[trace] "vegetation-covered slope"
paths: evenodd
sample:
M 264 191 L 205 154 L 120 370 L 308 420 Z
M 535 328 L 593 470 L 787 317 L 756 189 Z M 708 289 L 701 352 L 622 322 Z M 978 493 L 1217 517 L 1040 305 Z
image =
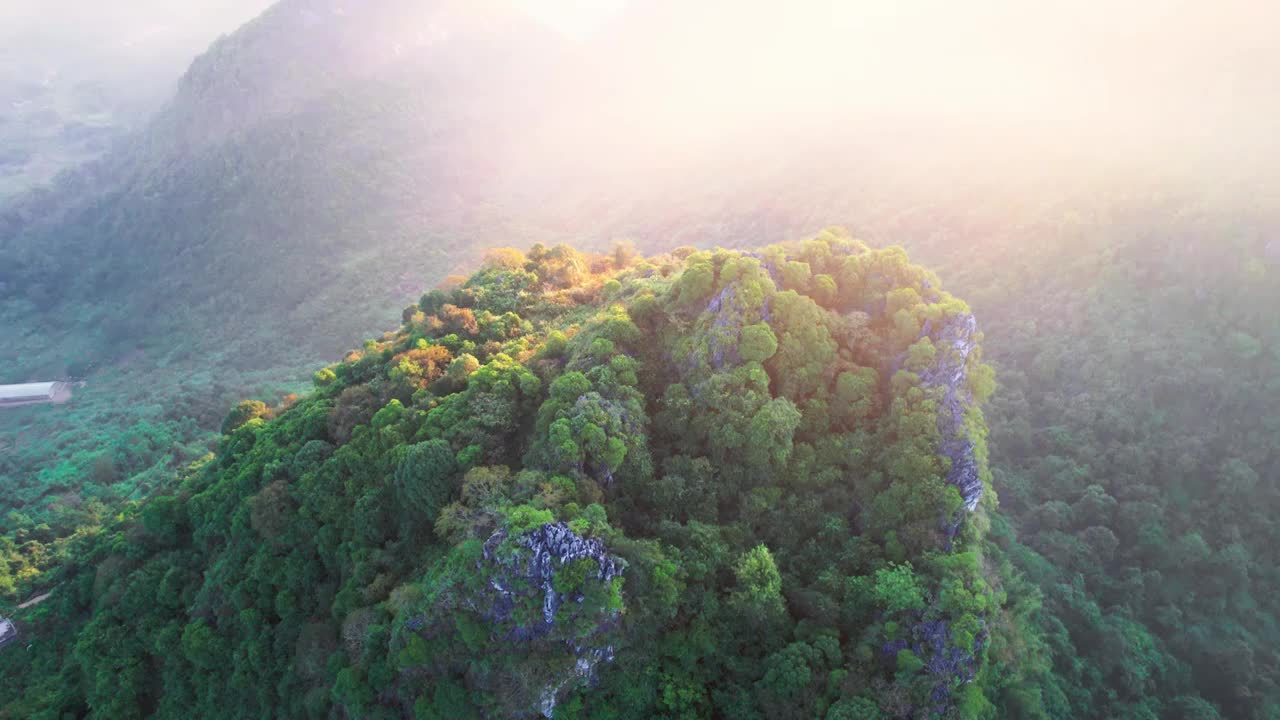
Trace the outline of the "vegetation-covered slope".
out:
M 8 606 L 55 585 L 58 576 L 101 572 L 101 586 L 161 554 L 202 569 L 225 556 L 189 533 L 230 519 L 177 514 L 181 534 L 156 545 L 134 500 L 176 493 L 177 477 L 219 437 L 218 424 L 234 397 L 259 396 L 274 406 L 309 383 L 310 371 L 472 255 L 509 237 L 590 239 L 634 236 L 647 253 L 685 243 L 752 248 L 837 220 L 874 244 L 900 242 L 941 273 L 981 318 L 1004 383 L 991 404 L 993 485 L 1003 501 L 983 558 L 1008 594 L 1009 611 L 987 619 L 992 641 L 979 682 L 1005 718 L 1280 718 L 1275 517 L 1280 511 L 1277 403 L 1279 224 L 1259 181 L 1208 193 L 1213 177 L 1180 151 L 1177 158 L 1198 171 L 1183 194 L 1102 167 L 1074 181 L 1068 161 L 1001 142 L 961 158 L 932 155 L 947 143 L 921 143 L 911 158 L 884 137 L 861 133 L 841 152 L 778 148 L 640 174 L 609 152 L 596 159 L 609 170 L 582 179 L 544 156 L 507 177 L 506 152 L 538 122 L 532 110 L 554 105 L 532 64 L 544 36 L 452 17 L 448 33 L 399 42 L 423 15 L 471 4 L 379 0 L 333 12 L 332 2 L 291 0 L 215 47 L 193 67 L 168 112 L 105 161 L 0 211 L 0 381 L 89 375 L 72 406 L 0 412 L 0 594 Z M 786 531 L 843 508 L 844 497 L 819 484 L 812 514 L 789 511 L 732 468 L 753 461 L 728 452 L 710 466 L 666 465 L 662 453 L 695 457 L 719 435 L 721 412 L 695 403 L 700 370 L 662 359 L 637 369 L 657 483 L 650 499 L 618 485 L 607 499 L 564 489 L 581 508 L 599 500 L 611 527 L 685 554 L 662 556 L 686 568 L 693 537 L 667 533 L 663 520 L 716 526 L 714 562 L 684 585 L 732 595 L 735 564 L 760 538 L 771 551 L 792 620 L 863 601 L 816 581 Z M 777 647 L 749 651 L 738 668 L 721 634 L 739 620 L 716 607 L 706 621 L 622 625 L 603 635 L 616 659 L 595 664 L 604 688 L 621 678 L 705 713 L 730 701 L 680 687 L 759 688 L 747 679 Z M 109 642 L 68 656 L 59 649 L 98 600 L 67 580 L 44 607 L 33 675 L 8 653 L 32 704 L 45 703 L 65 683 L 68 709 L 108 702 L 109 688 L 84 684 L 114 662 Z M 379 583 L 420 582 L 447 546 L 428 533 L 420 557 L 341 525 L 341 540 L 306 538 L 324 572 L 265 566 L 305 591 L 326 659 L 347 608 L 329 612 L 361 557 L 352 541 L 404 559 L 395 571 L 361 560 Z M 152 633 L 223 603 L 211 589 L 198 606 L 193 593 L 135 635 L 150 649 L 121 646 L 121 658 L 148 658 L 123 698 L 158 703 L 163 662 L 195 678 L 212 678 Z M 621 575 L 627 619 L 648 603 L 634 551 L 578 525 L 582 546 L 553 531 L 539 542 L 630 563 Z M 607 300 L 575 298 L 579 310 L 511 304 L 533 346 L 607 308 Z M 682 339 L 718 336 L 689 308 L 655 290 L 671 327 L 652 353 L 673 352 Z M 288 625 L 266 661 L 255 644 L 253 666 L 317 689 L 338 671 L 291 669 Z M 528 674 L 520 692 L 496 692 L 469 667 L 449 666 L 453 684 L 532 708 L 547 676 Z M 706 474 L 723 472 L 758 505 L 698 510 Z M 651 668 L 622 674 L 635 638 L 672 637 L 674 627 L 688 636 Z M 411 417 L 424 409 L 403 386 L 350 395 L 344 410 L 369 416 L 395 394 Z M 882 323 L 856 363 L 877 369 L 881 386 L 899 361 Z M 266 535 L 243 523 L 208 535 L 242 547 L 225 564 L 239 569 Z M 255 476 L 227 496 L 227 508 L 286 476 L 294 493 L 308 469 L 290 459 L 283 475 Z M 491 365 L 493 351 L 463 349 L 459 341 L 411 360 L 405 372 L 470 355 Z M 341 405 L 342 390 L 391 371 L 374 367 L 355 380 L 344 376 L 297 406 Z M 806 414 L 805 392 L 771 359 L 769 400 L 786 397 Z M 693 427 L 659 401 L 672 383 L 686 387 L 690 417 L 717 418 Z M 513 478 L 551 462 L 520 447 L 503 463 Z M 355 513 L 364 485 L 341 489 L 325 517 Z M 842 652 L 861 651 L 863 625 L 837 622 Z M 512 353 L 548 392 L 559 370 Z M 185 480 L 192 496 L 227 481 L 208 468 Z M 826 308 L 830 287 L 813 264 L 805 293 Z M 854 524 L 849 532 L 888 551 L 887 530 Z M 243 628 L 212 656 L 229 668 L 243 642 Z M 791 453 L 820 452 L 803 420 Z M 869 689 L 888 711 L 914 705 L 884 699 L 908 684 Z M 715 391 L 737 399 L 754 378 L 743 375 Z M 418 332 L 434 342 L 466 329 L 463 324 Z M 884 430 L 887 404 L 867 418 L 868 433 Z M 864 482 L 853 518 L 873 518 Z M 611 294 L 644 331 L 634 298 Z M 167 699 L 166 713 L 197 704 L 195 694 Z M 342 662 L 374 672 L 356 645 Z M 390 483 L 399 459 L 370 461 Z M 837 546 L 819 532 L 811 555 L 827 555 Z M 1050 167 L 1038 183 L 1009 166 Z M 803 495 L 783 471 L 779 499 Z M 470 460 L 451 473 L 449 486 L 460 493 Z M 874 456 L 857 473 L 885 472 L 886 456 Z M 797 629 L 786 640 L 819 647 L 817 636 Z M 914 574 L 940 578 L 906 548 Z M 876 562 L 858 560 L 853 575 L 875 578 Z M 395 453 L 360 444 L 346 458 Z M 825 666 L 808 663 L 813 698 Z M 514 505 L 533 497 L 527 489 L 502 491 Z M 964 327 L 930 325 L 935 342 Z M 774 286 L 803 288 L 780 267 Z M 520 442 L 541 437 L 536 412 Z M 560 707 L 571 707 L 576 680 L 564 685 Z M 760 712 L 777 712 L 777 700 L 758 695 Z M 400 618 L 443 618 L 445 606 Z M 596 107 L 579 91 L 566 107 Z M 280 507 L 314 507 L 290 493 Z M 493 557 L 523 553 L 514 539 Z M 412 445 L 435 437 L 413 425 Z M 438 397 L 461 389 L 430 381 Z M 447 670 L 408 670 L 433 681 Z M 385 609 L 372 622 L 394 628 Z M 400 508 L 382 518 L 398 529 Z
M 32 650 L 2 653 L 5 712 L 26 718 L 88 712 L 91 717 L 401 717 L 699 717 L 992 717 L 1018 675 L 992 658 L 1008 656 L 999 591 L 981 558 L 989 506 L 981 400 L 994 388 L 966 308 L 898 249 L 877 250 L 826 232 L 816 240 L 754 253 L 685 251 L 641 261 L 621 246 L 612 256 L 584 256 L 564 246 L 492 253 L 479 273 L 452 291 L 434 291 L 405 311 L 405 325 L 317 374 L 312 395 L 278 408 L 245 401 L 227 418 L 218 454 L 193 466 L 180 485 L 135 507 L 81 544 L 52 598 L 21 617 Z
M 1042 667 L 1040 687 L 1016 708 L 1005 707 L 1010 718 L 1274 718 L 1280 711 L 1280 608 L 1277 604 L 1276 516 L 1280 511 L 1280 384 L 1280 323 L 1272 309 L 1280 303 L 1280 215 L 1273 197 L 1256 191 L 1256 179 L 1207 190 L 1199 177 L 1188 183 L 1124 175 L 1108 181 L 1086 178 L 1052 187 L 1031 183 L 1017 192 L 947 192 L 952 177 L 881 179 L 873 186 L 819 193 L 796 182 L 789 194 L 768 189 L 788 186 L 784 177 L 759 181 L 759 190 L 718 199 L 690 196 L 668 225 L 700 228 L 774 226 L 784 233 L 816 214 L 851 223 L 872 242 L 895 237 L 941 272 L 979 315 L 1002 383 L 990 407 L 991 461 L 1001 507 L 992 536 L 1025 576 L 1007 589 L 1026 613 L 1015 622 L 1036 641 L 1019 646 L 1021 662 Z M 715 207 L 754 208 L 716 216 Z
M 248 395 L 279 398 L 306 385 L 311 369 L 380 327 L 407 302 L 500 239 L 502 233 L 474 219 L 485 210 L 478 193 L 530 88 L 520 82 L 540 66 L 547 31 L 471 3 L 369 2 L 345 12 L 328 1 L 288 0 L 219 42 L 192 64 L 172 101 L 145 129 L 122 141 L 102 159 L 0 207 L 0 382 L 88 378 L 70 406 L 0 412 L 0 530 L 14 542 L 9 575 L 33 582 L 63 548 L 59 542 L 172 476 L 216 437 L 217 422 L 233 402 Z M 0 596 L 13 592 L 0 571 Z
M 130 130 L 145 124 L 148 116 L 171 96 L 172 86 L 189 62 L 220 34 L 230 31 L 269 4 L 269 0 L 237 0 L 175 4 L 149 0 L 107 6 L 83 0 L 56 0 L 44 3 L 6 3 L 0 10 L 0 202 L 52 181 L 59 173 L 99 157 Z
M 1273 718 L 1280 712 L 1280 666 L 1274 519 L 1280 512 L 1280 443 L 1276 443 L 1280 325 L 1272 309 L 1280 303 L 1280 210 L 1264 176 L 1223 174 L 1213 190 L 1202 175 L 1185 179 L 1119 171 L 1105 180 L 1087 172 L 1072 179 L 1038 179 L 1027 173 L 1016 191 L 999 182 L 966 188 L 968 169 L 876 165 L 861 183 L 854 168 L 834 168 L 841 183 L 812 183 L 794 166 L 737 186 L 669 187 L 643 209 L 631 230 L 641 238 L 688 227 L 691 236 L 737 247 L 757 232 L 787 235 L 819 216 L 848 224 L 873 244 L 892 238 L 942 274 L 980 317 L 1001 382 L 990 409 L 991 462 L 1002 510 L 994 534 L 1031 583 L 1011 592 L 1029 610 L 1043 601 L 1043 609 L 1019 621 L 1027 629 L 1042 628 L 1048 644 L 1022 647 L 1023 661 L 1044 666 L 1043 689 L 1012 717 Z
M 1069 702 L 1072 717 L 1195 718 L 1273 718 L 1280 712 L 1280 641 L 1276 514 L 1280 509 L 1280 383 L 1280 325 L 1271 309 L 1280 303 L 1280 255 L 1274 214 L 1244 198 L 1214 206 L 1175 195 L 1148 199 L 1122 198 L 1097 217 L 1068 217 L 1056 230 L 1075 240 L 1055 248 L 1028 244 L 1011 260 L 1025 262 L 1035 287 L 992 284 L 988 271 L 971 268 L 955 284 L 966 288 L 992 337 L 999 337 L 1002 388 L 991 412 L 996 485 L 1012 528 L 997 533 L 1028 577 L 1045 590 L 1045 611 L 1040 621 L 1053 648 L 1052 683 Z M 1053 230 L 1042 225 L 1025 232 L 1047 235 Z M 1016 309 L 1009 295 L 1026 299 Z

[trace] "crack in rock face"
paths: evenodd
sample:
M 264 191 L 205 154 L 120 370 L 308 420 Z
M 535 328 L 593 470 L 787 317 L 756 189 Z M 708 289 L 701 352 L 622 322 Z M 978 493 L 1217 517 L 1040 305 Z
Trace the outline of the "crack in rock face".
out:
M 938 427 L 942 440 L 938 452 L 952 461 L 946 480 L 960 491 L 965 507 L 971 512 L 975 510 L 983 494 L 983 486 L 979 473 L 974 444 L 964 429 L 964 415 L 973 402 L 968 386 L 967 363 L 969 356 L 976 348 L 977 323 L 973 315 L 967 313 L 954 316 L 938 328 L 933 328 L 931 322 L 926 321 L 920 337 L 930 337 L 938 351 L 934 365 L 919 373 L 924 387 L 939 387 L 944 390 L 938 417 Z

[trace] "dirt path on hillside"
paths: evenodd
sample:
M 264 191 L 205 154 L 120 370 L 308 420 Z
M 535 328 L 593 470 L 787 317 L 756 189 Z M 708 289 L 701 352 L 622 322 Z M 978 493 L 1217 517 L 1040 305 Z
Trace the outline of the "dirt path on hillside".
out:
M 26 609 L 41 603 L 50 597 L 52 593 L 48 592 L 37 596 L 17 606 L 20 609 Z

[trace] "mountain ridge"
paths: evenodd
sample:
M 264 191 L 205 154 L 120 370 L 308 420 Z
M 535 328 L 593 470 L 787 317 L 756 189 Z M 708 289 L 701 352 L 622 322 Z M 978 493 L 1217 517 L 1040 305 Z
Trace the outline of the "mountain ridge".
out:
M 3 700 L 10 711 L 31 715 L 79 709 L 119 717 L 238 713 L 251 706 L 279 717 L 323 715 L 329 702 L 356 716 L 555 716 L 568 712 L 748 712 L 752 704 L 777 717 L 857 717 L 878 705 L 898 714 L 926 704 L 980 718 L 991 705 L 980 684 L 996 598 L 978 570 L 989 501 L 970 503 L 948 482 L 936 396 L 943 388 L 982 401 L 993 387 L 976 345 L 936 347 L 925 325 L 972 327 L 972 315 L 898 248 L 876 250 L 829 230 L 811 241 L 757 253 L 687 251 L 651 258 L 582 255 L 565 246 L 495 251 L 465 284 L 423 296 L 402 327 L 316 374 L 314 395 L 275 407 L 246 400 L 227 417 L 218 453 L 86 542 L 81 559 L 60 570 L 60 591 L 25 622 L 42 641 L 36 665 L 116 682 L 68 682 L 53 696 L 29 692 L 34 664 L 0 653 L 17 692 Z M 965 400 L 962 434 L 973 446 L 983 495 L 989 497 L 981 411 Z M 669 655 L 664 643 L 704 658 L 701 672 Z M 760 647 L 740 646 L 739 622 L 758 628 Z M 157 663 L 164 685 L 149 684 L 138 672 Z M 139 635 L 113 640 L 128 617 Z M 845 547 L 825 559 L 817 540 Z M 935 361 L 947 377 L 923 382 Z

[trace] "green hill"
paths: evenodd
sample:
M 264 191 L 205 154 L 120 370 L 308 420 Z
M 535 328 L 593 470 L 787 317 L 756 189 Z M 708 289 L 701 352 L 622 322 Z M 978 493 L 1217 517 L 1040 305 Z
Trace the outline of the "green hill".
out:
M 1185 173 L 1134 172 L 1106 143 L 1031 142 L 995 131 L 941 136 L 935 122 L 864 127 L 851 117 L 807 117 L 774 145 L 735 135 L 721 147 L 645 144 L 646 105 L 609 102 L 614 84 L 666 88 L 647 68 L 685 3 L 647 3 L 633 9 L 646 29 L 575 48 L 495 4 L 285 0 L 195 61 L 166 110 L 102 159 L 0 210 L 0 382 L 87 377 L 72 404 L 0 412 L 0 597 L 7 607 L 50 589 L 46 602 L 15 613 L 30 649 L 0 648 L 10 717 L 391 714 L 420 705 L 422 717 L 536 713 L 552 698 L 564 717 L 876 717 L 868 702 L 890 717 L 1108 718 L 1280 718 L 1278 510 L 1280 227 L 1263 149 L 1248 147 L 1226 173 L 1193 143 L 1162 159 Z M 894 250 L 869 251 L 833 233 L 780 251 L 756 249 L 835 221 L 878 248 L 899 242 L 971 304 L 1002 382 L 990 399 L 990 494 L 980 423 L 960 390 L 990 391 L 968 314 Z M 597 252 L 628 236 L 648 255 L 696 245 L 646 262 L 556 249 L 493 256 L 465 288 L 457 277 L 402 315 L 406 325 L 313 380 L 313 373 L 492 246 L 554 240 Z M 847 135 L 797 137 L 834 125 Z M 697 101 L 698 77 L 677 83 Z
M 535 91 L 541 68 L 556 52 L 546 30 L 483 6 L 383 1 L 344 14 L 325 1 L 288 0 L 217 42 L 191 66 L 165 109 L 106 156 L 0 208 L 0 383 L 71 377 L 89 380 L 71 405 L 0 413 L 0 477 L 7 491 L 0 503 L 0 528 L 18 547 L 31 538 L 48 547 L 111 514 L 123 501 L 142 498 L 205 452 L 227 407 L 245 396 L 281 398 L 306 386 L 313 369 L 379 328 L 408 302 L 503 238 L 482 199 L 495 157 Z M 13 552 L 7 574 L 29 584 L 57 560 L 57 552 Z M 439 32 L 425 35 L 416 30 L 427 22 Z M 0 593 L 13 593 L 14 585 L 0 579 Z
M 812 241 L 750 253 L 692 251 L 636 260 L 628 250 L 592 257 L 562 246 L 492 252 L 481 271 L 451 291 L 434 291 L 405 311 L 405 324 L 315 375 L 315 392 L 281 407 L 245 401 L 226 418 L 218 454 L 192 465 L 181 484 L 135 507 L 78 543 L 75 561 L 60 569 L 54 597 L 20 618 L 33 649 L 1 653 L 4 708 L 14 716 L 169 717 L 510 717 L 891 717 L 915 711 L 990 718 L 1014 669 L 993 659 L 1006 645 L 998 578 L 982 559 L 991 498 L 980 401 L 994 388 L 968 308 L 896 248 L 878 250 L 828 231 Z

